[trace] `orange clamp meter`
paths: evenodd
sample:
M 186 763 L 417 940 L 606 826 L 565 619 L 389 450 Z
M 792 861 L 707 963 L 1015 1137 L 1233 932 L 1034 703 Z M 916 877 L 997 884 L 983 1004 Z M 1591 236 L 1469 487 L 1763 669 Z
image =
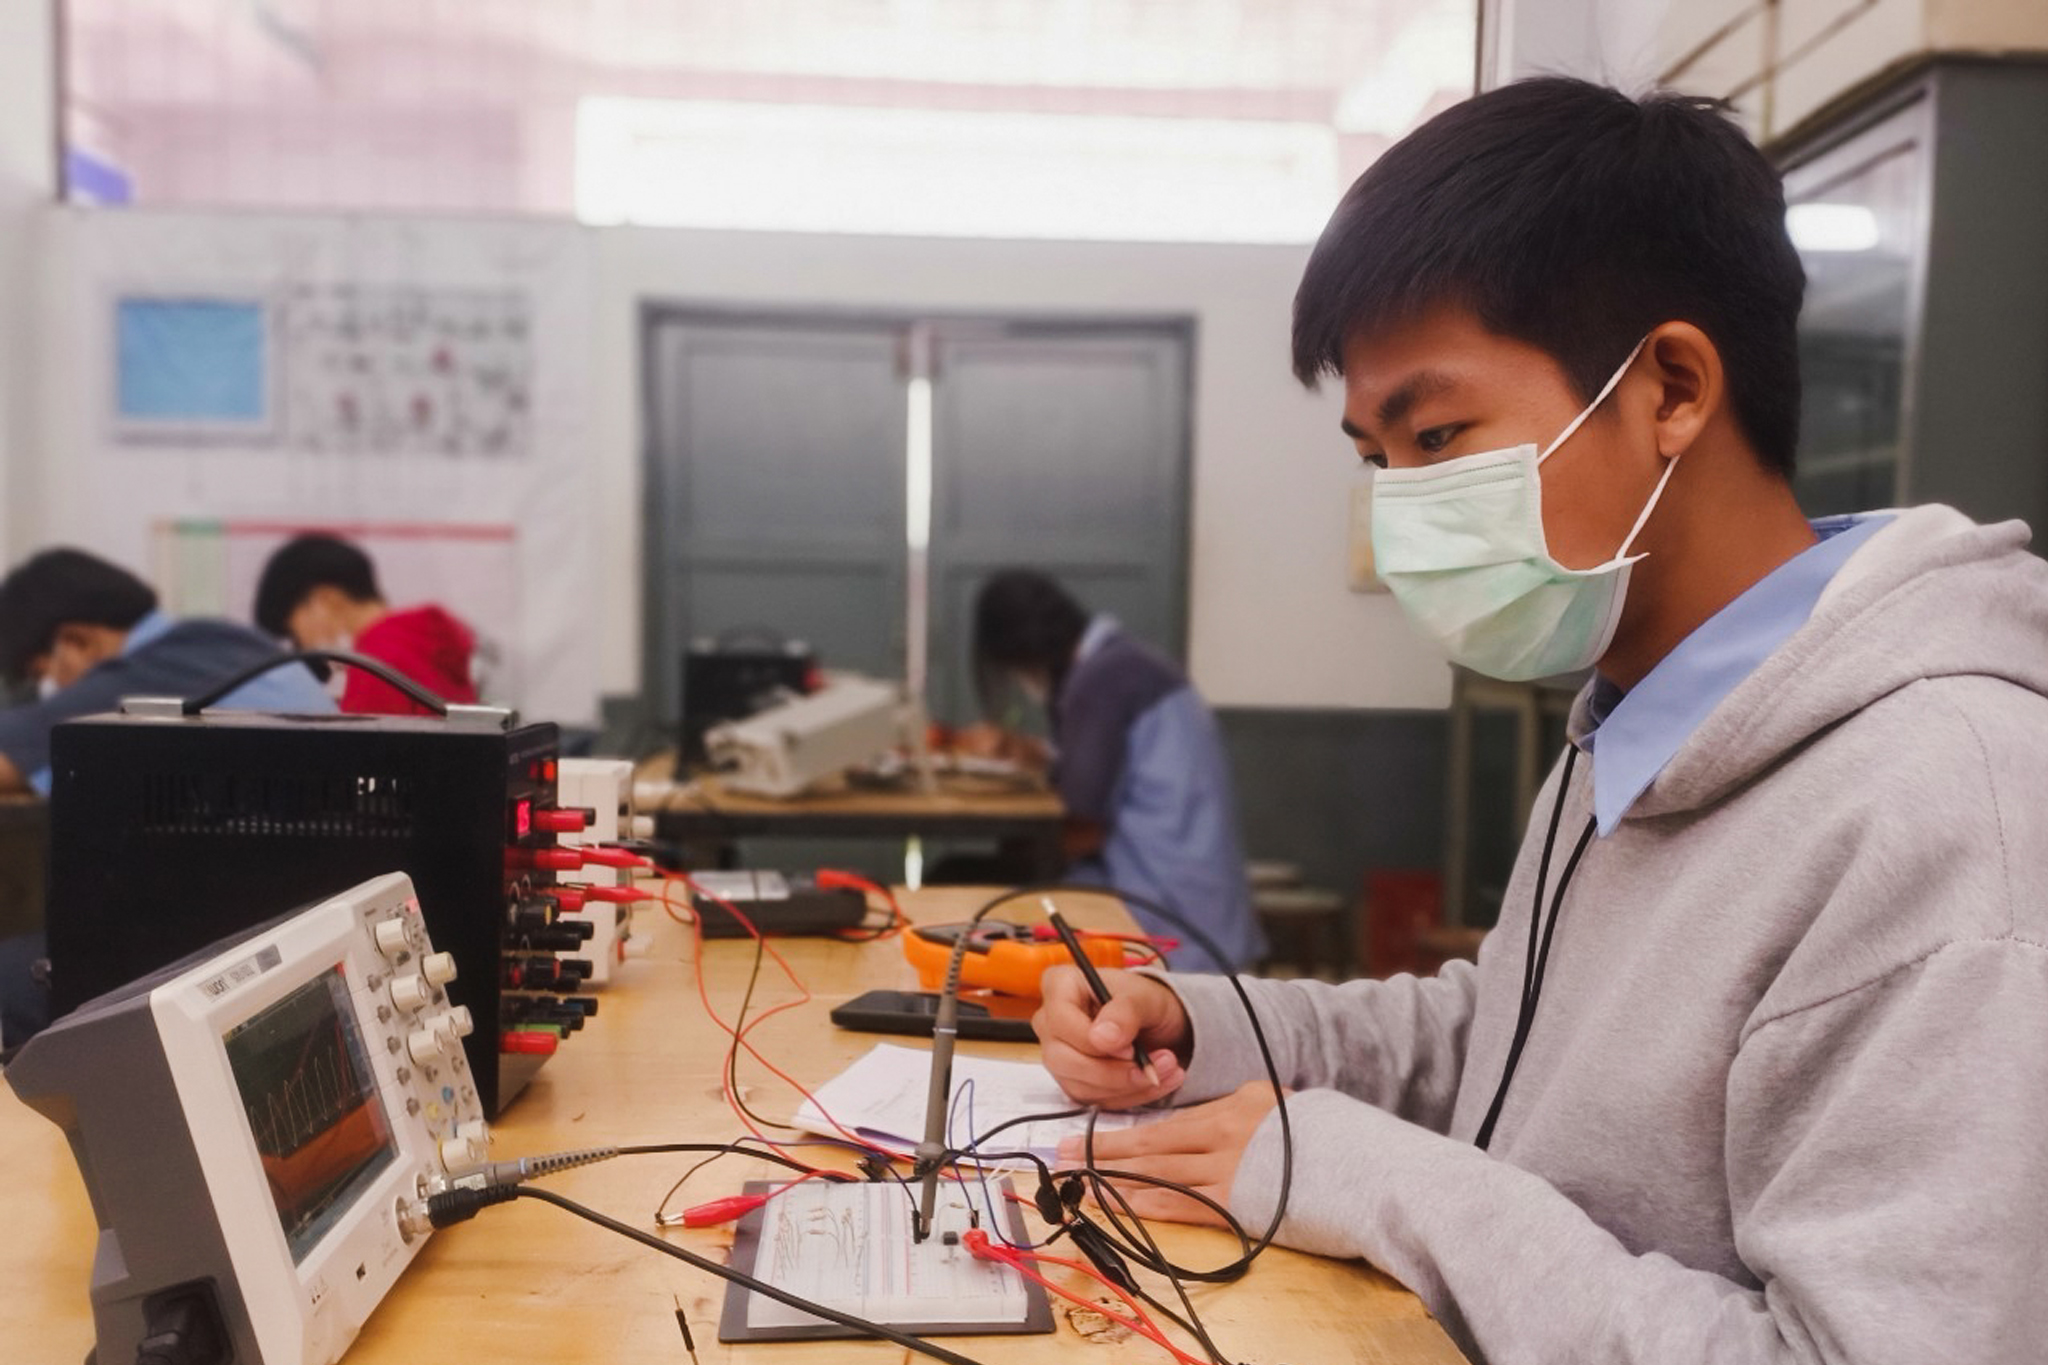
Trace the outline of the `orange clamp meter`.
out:
M 961 968 L 961 989 L 986 989 L 1017 996 L 1038 996 L 1040 976 L 1050 967 L 1069 964 L 1074 959 L 1057 939 L 1041 940 L 1035 926 L 1004 921 L 985 921 L 973 927 Z M 941 990 L 955 943 L 968 925 L 942 925 L 918 928 L 902 936 L 905 955 L 915 969 L 923 990 Z M 1083 936 L 1080 941 L 1086 956 L 1099 967 L 1119 968 L 1125 965 L 1125 945 L 1116 939 Z

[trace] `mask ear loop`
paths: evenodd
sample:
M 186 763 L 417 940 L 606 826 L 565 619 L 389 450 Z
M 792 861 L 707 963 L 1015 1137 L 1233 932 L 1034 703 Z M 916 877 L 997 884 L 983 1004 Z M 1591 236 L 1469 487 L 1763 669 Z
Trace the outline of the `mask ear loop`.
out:
M 1619 560 L 1627 559 L 1634 541 L 1652 515 L 1679 460 L 1679 455 L 1667 457 L 1667 463 L 1651 495 L 1615 557 Z
M 1642 351 L 1649 338 L 1647 333 L 1632 349 L 1628 356 L 1613 373 L 1593 399 L 1537 458 L 1536 463 L 1539 467 L 1592 415 L 1617 386 Z M 1616 561 L 1626 560 L 1633 543 L 1653 513 L 1680 458 L 1672 455 L 1668 460 L 1650 498 L 1645 505 L 1615 556 Z
M 1553 442 L 1538 455 L 1536 462 L 1539 466 L 1561 447 L 1600 406 L 1616 387 L 1641 352 L 1648 339 L 1648 333 L 1636 343 L 1623 363 L 1617 368 L 1592 400 L 1568 425 Z

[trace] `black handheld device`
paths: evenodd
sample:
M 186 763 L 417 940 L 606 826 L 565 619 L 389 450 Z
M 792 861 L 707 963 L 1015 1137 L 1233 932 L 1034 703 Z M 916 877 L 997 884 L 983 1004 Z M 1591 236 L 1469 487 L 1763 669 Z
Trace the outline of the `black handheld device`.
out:
M 871 990 L 834 1007 L 829 1016 L 835 1025 L 851 1030 L 931 1037 L 940 996 L 936 993 L 893 990 Z M 997 1012 L 988 1005 L 964 999 L 959 1004 L 958 1036 L 969 1039 L 1030 1042 L 1036 1039 L 1028 1019 L 1037 1002 L 1009 997 L 991 996 Z

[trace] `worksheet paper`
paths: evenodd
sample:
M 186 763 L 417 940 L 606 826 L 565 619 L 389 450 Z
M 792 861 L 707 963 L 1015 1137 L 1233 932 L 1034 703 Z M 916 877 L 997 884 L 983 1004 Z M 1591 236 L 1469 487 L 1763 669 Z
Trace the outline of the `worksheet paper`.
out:
M 923 1138 L 932 1061 L 930 1051 L 880 1043 L 838 1076 L 818 1087 L 793 1118 L 798 1126 L 825 1135 L 835 1134 L 827 1112 L 842 1126 L 883 1148 L 908 1152 Z M 1025 1115 L 1055 1113 L 1077 1108 L 1040 1064 L 956 1054 L 953 1061 L 950 1145 L 965 1148 L 977 1135 Z M 1028 1150 L 1050 1163 L 1061 1138 L 1081 1135 L 1087 1127 L 1085 1114 L 1062 1120 L 1035 1120 L 1001 1132 L 990 1145 L 992 1151 Z M 1097 1133 L 1125 1128 L 1161 1117 L 1157 1112 L 1115 1113 L 1104 1111 L 1097 1117 Z M 983 1163 L 995 1167 L 1024 1167 L 1029 1163 L 994 1160 Z M 961 1092 L 971 1085 L 971 1095 L 963 1099 Z
M 911 1237 L 912 1187 L 893 1181 L 851 1183 L 808 1181 L 778 1195 L 764 1205 L 752 1274 L 812 1301 L 885 1324 L 976 1326 L 1024 1324 L 1031 1306 L 1023 1278 L 1012 1267 L 978 1259 L 956 1239 L 974 1225 L 968 1193 L 958 1184 L 942 1189 L 934 1209 L 934 1235 L 919 1244 Z M 827 1325 L 825 1319 L 754 1293 L 746 1301 L 748 1330 Z

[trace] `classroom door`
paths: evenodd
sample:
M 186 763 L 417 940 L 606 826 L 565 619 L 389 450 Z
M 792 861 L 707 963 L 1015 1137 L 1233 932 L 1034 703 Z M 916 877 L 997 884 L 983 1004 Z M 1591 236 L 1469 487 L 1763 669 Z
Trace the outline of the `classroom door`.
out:
M 1019 564 L 1053 572 L 1091 608 L 1115 613 L 1132 631 L 1176 658 L 1185 654 L 1191 326 L 1177 321 L 1031 323 L 957 319 L 732 316 L 672 305 L 649 305 L 644 314 L 647 362 L 647 662 L 650 714 L 666 726 L 679 719 L 680 655 L 692 638 L 754 628 L 808 640 L 826 665 L 899 680 L 908 674 L 912 622 L 924 622 L 927 702 L 934 717 L 960 723 L 977 714 L 969 652 L 973 596 L 992 569 Z M 908 511 L 912 380 L 930 381 L 929 547 L 912 546 Z
M 1039 568 L 1062 580 L 1089 609 L 1114 613 L 1131 632 L 1174 658 L 1185 657 L 1191 329 L 1186 323 L 935 325 L 932 350 L 933 446 L 928 699 L 933 716 L 960 723 L 978 714 L 970 655 L 974 596 L 992 571 L 1013 565 Z
M 692 638 L 762 630 L 811 643 L 826 666 L 901 678 L 905 645 L 905 389 L 900 328 L 883 323 L 738 318 L 656 304 L 642 314 L 647 362 L 646 663 L 649 715 L 668 727 L 679 721 L 681 656 Z

